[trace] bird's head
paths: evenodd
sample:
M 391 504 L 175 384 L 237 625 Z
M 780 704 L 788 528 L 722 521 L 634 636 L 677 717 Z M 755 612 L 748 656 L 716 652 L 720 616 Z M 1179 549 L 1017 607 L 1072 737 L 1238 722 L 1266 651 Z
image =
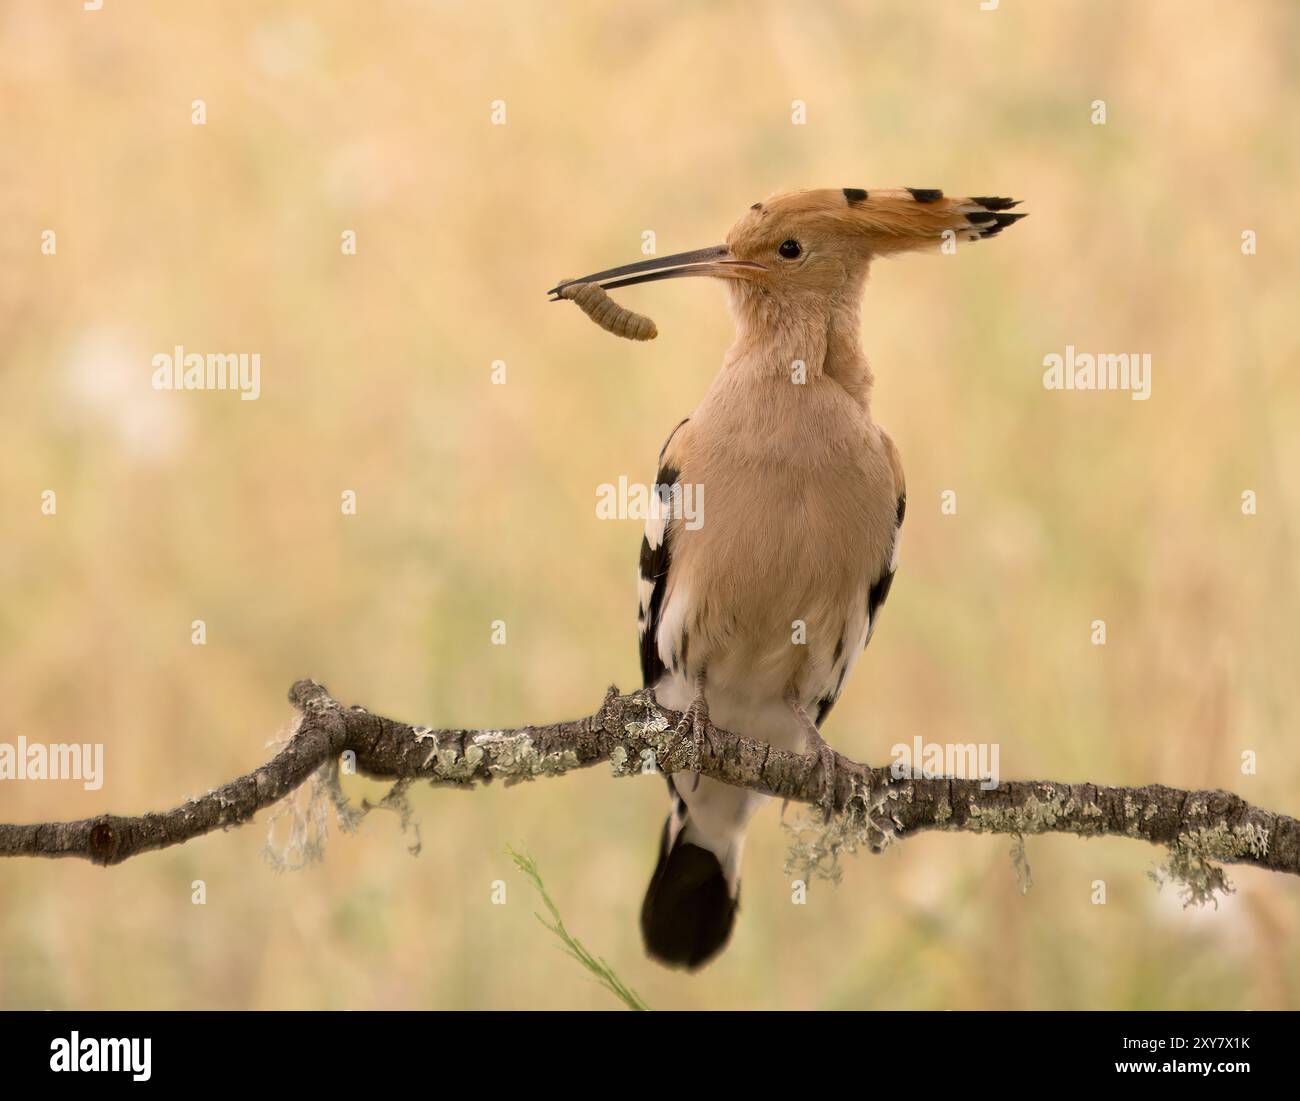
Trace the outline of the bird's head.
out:
M 1016 202 L 1002 198 L 947 198 L 938 190 L 908 188 L 879 190 L 847 188 L 796 191 L 780 194 L 755 204 L 734 224 L 723 245 L 645 260 L 561 283 L 552 293 L 569 283 L 597 283 L 607 290 L 647 282 L 693 276 L 707 276 L 727 280 L 736 303 L 780 307 L 787 304 L 804 312 L 859 292 L 873 257 L 992 236 L 1025 215 L 1004 213 Z

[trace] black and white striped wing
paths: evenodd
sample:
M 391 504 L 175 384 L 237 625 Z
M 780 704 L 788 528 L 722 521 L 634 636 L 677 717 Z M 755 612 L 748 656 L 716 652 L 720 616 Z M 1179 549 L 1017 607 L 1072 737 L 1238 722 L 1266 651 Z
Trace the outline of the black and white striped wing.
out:
M 667 669 L 659 652 L 657 639 L 671 565 L 672 532 L 669 518 L 662 514 L 647 518 L 641 547 L 639 567 L 639 608 L 638 627 L 643 684 L 647 689 L 656 685 Z M 678 468 L 666 458 L 669 446 L 686 420 L 682 420 L 670 435 L 660 452 L 659 469 L 656 478 L 656 487 L 671 487 L 677 484 L 680 474 Z

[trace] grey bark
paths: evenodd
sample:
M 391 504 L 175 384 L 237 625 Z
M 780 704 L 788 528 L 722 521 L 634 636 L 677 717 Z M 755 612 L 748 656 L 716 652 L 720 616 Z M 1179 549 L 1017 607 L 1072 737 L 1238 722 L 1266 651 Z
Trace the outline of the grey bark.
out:
M 721 781 L 801 803 L 817 805 L 821 792 L 820 762 L 711 727 L 698 763 L 691 738 L 674 736 L 680 714 L 661 707 L 644 691 L 622 696 L 612 687 L 595 714 L 572 721 L 502 730 L 437 730 L 409 725 L 337 703 L 318 683 L 303 679 L 288 694 L 301 715 L 295 733 L 272 760 L 251 773 L 166 812 L 129 817 L 107 814 L 72 822 L 0 825 L 0 856 L 81 857 L 106 866 L 247 821 L 303 784 L 320 767 L 350 750 L 359 772 L 375 778 L 465 786 L 497 780 L 512 784 L 609 761 L 616 775 L 633 775 L 652 766 L 667 773 L 693 769 Z M 984 791 L 977 779 L 895 779 L 888 767 L 870 767 L 837 755 L 834 797 L 836 816 L 809 854 L 814 862 L 860 843 L 875 849 L 923 830 L 990 832 L 1020 836 L 1049 832 L 1137 838 L 1170 849 L 1167 870 L 1198 901 L 1227 886 L 1217 863 L 1239 863 L 1300 875 L 1300 821 L 1253 806 L 1234 794 L 1218 790 L 1189 791 L 1157 785 L 1126 787 L 1015 780 Z

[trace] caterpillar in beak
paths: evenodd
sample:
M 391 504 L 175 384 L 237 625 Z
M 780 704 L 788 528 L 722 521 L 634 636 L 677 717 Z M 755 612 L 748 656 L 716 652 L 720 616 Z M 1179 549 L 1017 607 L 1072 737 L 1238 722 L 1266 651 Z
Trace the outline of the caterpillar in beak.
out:
M 622 307 L 612 300 L 601 286 L 595 283 L 578 283 L 565 286 L 556 292 L 560 298 L 574 301 L 591 320 L 610 333 L 630 340 L 643 341 L 654 339 L 657 335 L 657 327 L 651 319 Z

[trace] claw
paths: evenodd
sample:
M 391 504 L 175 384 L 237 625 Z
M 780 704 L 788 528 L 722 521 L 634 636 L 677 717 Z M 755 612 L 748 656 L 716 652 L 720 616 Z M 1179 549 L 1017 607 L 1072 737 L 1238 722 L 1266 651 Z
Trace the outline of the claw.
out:
M 675 730 L 676 736 L 680 739 L 685 739 L 689 730 L 693 751 L 693 760 L 692 769 L 694 780 L 692 791 L 698 790 L 701 775 L 700 766 L 710 723 L 707 702 L 704 692 L 702 675 L 697 682 L 696 695 L 682 716 Z
M 836 782 L 836 754 L 824 740 L 819 739 L 820 743 L 815 749 L 820 761 L 822 776 L 822 783 L 820 799 L 819 803 L 823 812 L 825 820 L 829 822 L 834 814 Z
M 803 725 L 806 741 L 806 755 L 816 758 L 822 773 L 819 803 L 826 821 L 830 821 L 835 809 L 835 796 L 837 785 L 837 768 L 835 752 L 820 734 L 819 730 L 804 708 L 795 700 L 787 700 Z

